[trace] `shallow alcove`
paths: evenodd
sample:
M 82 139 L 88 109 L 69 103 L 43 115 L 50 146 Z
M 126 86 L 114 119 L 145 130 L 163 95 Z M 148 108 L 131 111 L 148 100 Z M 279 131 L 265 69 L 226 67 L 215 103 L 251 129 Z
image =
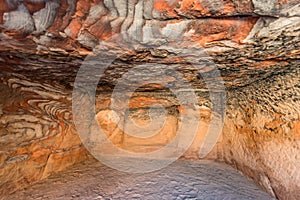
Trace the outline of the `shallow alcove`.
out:
M 89 199 L 94 198 L 135 199 L 232 199 L 300 199 L 300 92 L 299 1 L 280 1 L 232 0 L 228 1 L 152 0 L 124 1 L 64 0 L 17 1 L 1 0 L 0 6 L 0 199 Z M 150 163 L 178 160 L 168 166 L 149 173 L 131 174 L 112 169 L 95 160 L 99 152 L 108 160 L 113 158 L 125 167 L 124 171 L 151 171 Z M 134 165 L 137 159 L 118 154 L 118 148 L 133 155 L 139 154 L 140 163 Z M 100 127 L 104 134 L 96 135 Z

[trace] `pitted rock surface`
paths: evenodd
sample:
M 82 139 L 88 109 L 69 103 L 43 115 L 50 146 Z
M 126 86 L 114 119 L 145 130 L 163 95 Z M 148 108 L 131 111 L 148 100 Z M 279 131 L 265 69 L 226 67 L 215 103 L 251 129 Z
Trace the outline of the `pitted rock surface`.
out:
M 273 198 L 266 193 L 257 188 L 257 186 L 233 169 L 225 165 L 210 161 L 194 161 L 180 160 L 161 170 L 155 172 L 143 174 L 133 174 L 123 173 L 107 167 L 93 160 L 89 160 L 72 167 L 65 171 L 52 176 L 47 180 L 36 183 L 36 184 L 10 195 L 7 199 L 55 199 L 59 200 L 80 199 L 147 199 L 162 199 L 166 200 L 173 199 L 206 199 L 204 200 L 212 199 L 219 200 L 227 199 L 244 200 L 249 199 L 272 200 Z

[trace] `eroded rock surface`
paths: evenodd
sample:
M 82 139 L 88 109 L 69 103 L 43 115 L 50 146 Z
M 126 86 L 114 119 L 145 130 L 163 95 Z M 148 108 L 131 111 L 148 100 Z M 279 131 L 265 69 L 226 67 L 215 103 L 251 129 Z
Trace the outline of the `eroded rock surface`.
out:
M 130 174 L 111 169 L 101 164 L 94 160 L 89 160 L 76 165 L 65 171 L 54 175 L 49 178 L 21 191 L 15 193 L 7 197 L 12 200 L 16 198 L 27 199 L 55 199 L 59 200 L 70 199 L 147 199 L 217 199 L 250 199 L 273 200 L 271 196 L 261 190 L 255 185 L 233 169 L 225 165 L 211 161 L 194 161 L 180 160 L 161 170 L 155 172 L 144 174 Z
M 135 82 L 135 77 L 129 75 L 119 93 L 123 94 L 126 88 L 137 88 L 128 105 L 118 99 L 111 98 L 111 93 L 122 77 L 132 70 L 142 65 L 146 67 L 139 71 L 139 78 L 162 81 L 165 86 L 186 89 L 173 75 L 172 70 L 179 71 L 191 85 L 189 89 L 196 92 L 198 102 L 191 106 L 200 109 L 201 113 L 194 113 L 201 125 L 192 146 L 183 156 L 190 158 L 198 158 L 212 115 L 225 119 L 225 126 L 216 146 L 207 158 L 222 160 L 230 164 L 252 178 L 271 194 L 281 199 L 299 199 L 300 183 L 299 170 L 300 142 L 299 124 L 300 96 L 299 62 L 300 56 L 300 5 L 298 1 L 275 1 L 237 0 L 225 1 L 163 0 L 130 0 L 119 2 L 112 0 L 99 1 L 87 0 L 39 0 L 12 1 L 0 0 L 0 21 L 1 25 L 0 42 L 1 93 L 0 104 L 0 194 L 3 196 L 86 158 L 87 153 L 78 136 L 75 129 L 71 104 L 75 78 L 80 67 L 92 58 L 110 62 L 97 86 L 96 97 L 96 112 L 101 126 L 106 134 L 116 146 L 132 151 L 154 151 L 172 140 L 181 122 L 180 116 L 185 114 L 186 109 L 168 88 L 156 83 L 141 85 Z M 157 108 L 159 103 L 166 108 L 167 119 L 164 128 L 155 136 L 147 141 L 128 136 L 125 132 L 136 132 L 132 124 L 126 122 L 124 112 L 110 107 L 112 101 L 119 101 L 119 105 L 127 111 L 131 111 L 129 116 L 138 124 L 143 125 L 149 123 L 149 107 Z M 227 95 L 226 115 L 222 114 L 223 104 L 212 104 L 208 91 L 212 96 Z M 218 71 L 221 75 L 226 93 L 218 87 L 216 76 Z M 162 114 L 157 109 L 153 116 L 159 119 Z M 89 95 L 85 90 L 76 94 L 83 97 Z M 182 53 L 187 52 L 186 57 L 182 58 Z M 159 78 L 163 71 L 163 81 Z M 91 69 L 96 66 L 88 63 Z M 150 133 L 142 131 L 141 135 Z

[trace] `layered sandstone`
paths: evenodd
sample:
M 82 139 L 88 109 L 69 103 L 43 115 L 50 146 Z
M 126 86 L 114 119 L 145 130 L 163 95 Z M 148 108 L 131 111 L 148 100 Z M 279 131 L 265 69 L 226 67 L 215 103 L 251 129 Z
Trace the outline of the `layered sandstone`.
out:
M 232 165 L 253 179 L 271 194 L 281 199 L 300 199 L 300 177 L 297 171 L 300 167 L 300 125 L 299 121 L 300 99 L 299 59 L 300 5 L 298 1 L 249 1 L 233 0 L 229 1 L 155 0 L 130 0 L 119 2 L 112 0 L 44 0 L 8 1 L 0 0 L 0 21 L 1 25 L 0 42 L 1 94 L 0 105 L 0 194 L 3 196 L 86 158 L 87 152 L 83 146 L 74 125 L 72 109 L 72 92 L 76 75 L 80 67 L 86 63 L 87 59 L 99 58 L 111 60 L 97 86 L 96 97 L 96 112 L 99 123 L 110 140 L 118 147 L 131 151 L 152 151 L 160 148 L 170 142 L 175 136 L 186 110 L 166 86 L 184 89 L 172 73 L 164 73 L 163 80 L 157 79 L 159 72 L 179 71 L 190 84 L 197 97 L 197 102 L 193 106 L 201 111 L 194 116 L 201 122 L 193 144 L 184 156 L 190 158 L 198 158 L 200 149 L 204 141 L 212 116 L 216 116 L 225 121 L 224 129 L 217 145 L 207 158 L 222 160 Z M 121 78 L 133 69 L 142 65 L 148 70 L 141 70 L 140 77 L 151 80 L 160 80 L 162 84 L 137 85 L 134 78 L 128 76 L 119 93 L 124 93 L 124 89 L 136 88 L 129 105 L 122 105 L 122 99 L 117 99 L 124 110 L 111 108 L 111 93 Z M 126 120 L 124 113 L 128 111 L 131 119 L 142 127 L 150 122 L 148 107 L 159 108 L 159 104 L 166 108 L 166 112 L 162 114 L 160 109 L 153 110 L 153 118 L 159 118 L 166 115 L 164 127 L 157 126 L 158 133 L 147 140 L 133 137 L 127 134 L 135 131 L 135 127 Z M 222 112 L 224 104 L 213 104 L 208 92 L 214 97 L 227 96 L 226 114 Z M 216 83 L 217 71 L 221 74 L 226 93 Z M 84 97 L 88 94 L 83 91 L 77 95 Z M 187 52 L 185 59 L 182 59 L 182 52 Z M 147 135 L 147 131 L 140 133 Z

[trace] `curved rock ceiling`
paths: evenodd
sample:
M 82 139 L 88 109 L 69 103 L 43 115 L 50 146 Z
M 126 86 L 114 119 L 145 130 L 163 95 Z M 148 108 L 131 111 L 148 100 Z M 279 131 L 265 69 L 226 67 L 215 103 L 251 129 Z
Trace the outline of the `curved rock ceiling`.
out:
M 232 88 L 241 87 L 277 74 L 297 67 L 297 60 L 299 56 L 299 5 L 297 1 L 272 1 L 268 2 L 250 1 L 165 1 L 161 0 L 127 1 L 120 2 L 108 1 L 26 1 L 12 1 L 8 4 L 2 0 L 0 15 L 2 15 L 1 52 L 2 63 L 14 65 L 13 69 L 10 73 L 23 73 L 28 76 L 32 75 L 36 78 L 53 78 L 65 82 L 73 82 L 80 63 L 101 41 L 110 39 L 114 35 L 120 33 L 127 36 L 130 40 L 153 44 L 163 38 L 168 41 L 176 39 L 194 41 L 207 51 L 220 71 L 227 87 Z M 161 62 L 170 57 L 156 59 L 154 54 L 149 51 L 140 52 L 136 51 L 122 60 L 122 69 L 132 67 L 139 57 L 138 62 Z M 114 83 L 114 77 L 118 77 L 119 67 L 116 60 L 115 71 L 106 74 L 109 83 Z M 197 75 L 187 69 L 190 78 L 196 84 L 199 79 Z M 168 63 L 177 64 L 174 59 Z M 37 66 L 28 68 L 23 65 Z

